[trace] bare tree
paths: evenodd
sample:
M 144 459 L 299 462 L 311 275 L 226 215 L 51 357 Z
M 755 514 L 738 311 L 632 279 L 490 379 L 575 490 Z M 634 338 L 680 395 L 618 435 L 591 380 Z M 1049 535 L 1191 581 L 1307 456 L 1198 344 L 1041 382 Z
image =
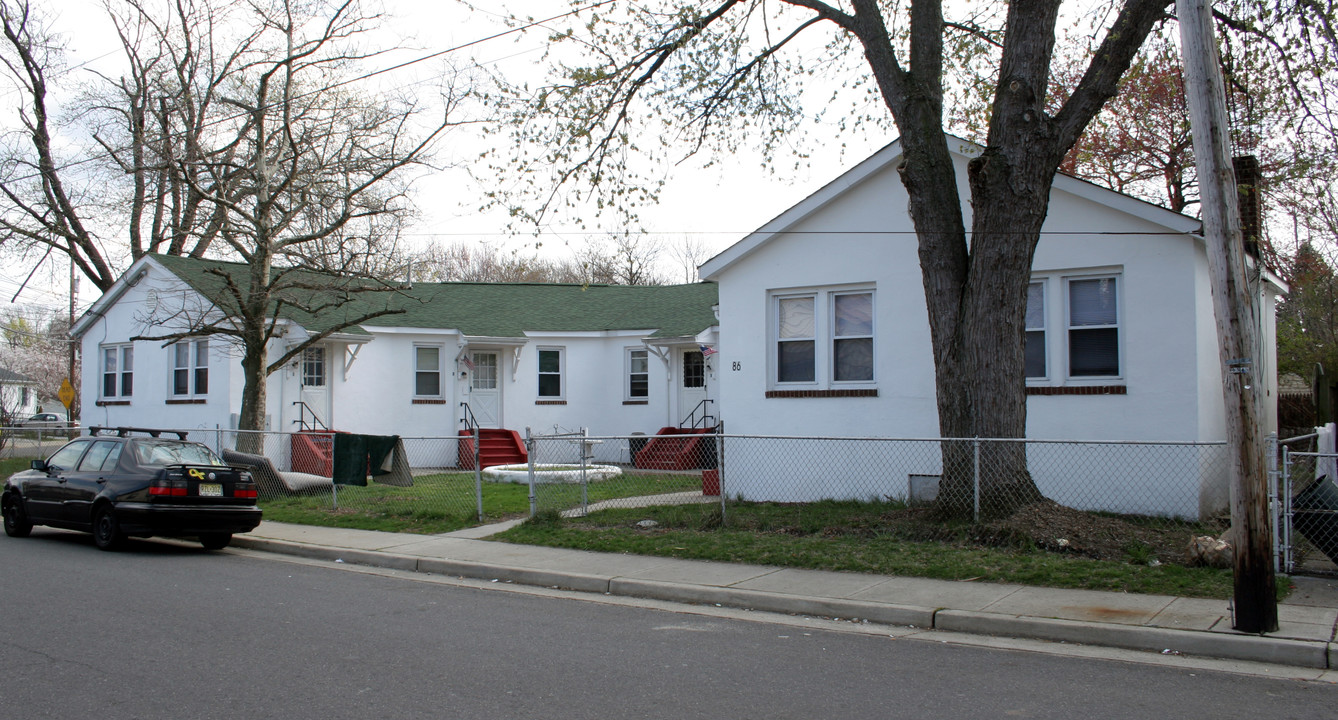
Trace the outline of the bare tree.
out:
M 650 236 L 637 235 L 627 232 L 586 239 L 586 244 L 575 253 L 575 261 L 584 282 L 597 284 L 636 285 L 663 285 L 663 280 L 656 271 L 656 266 L 663 249 L 660 241 Z
M 697 235 L 684 235 L 676 242 L 670 244 L 669 252 L 681 267 L 684 273 L 684 283 L 698 282 L 698 267 L 713 256 L 707 244 Z
M 185 230 L 189 240 L 210 240 L 215 253 L 238 258 L 242 263 L 212 263 L 204 271 L 217 288 L 207 310 L 183 308 L 155 320 L 133 339 L 168 342 L 204 336 L 220 337 L 233 345 L 240 356 L 244 378 L 239 428 L 253 430 L 263 428 L 266 377 L 327 336 L 375 317 L 401 311 L 390 299 L 400 283 L 386 279 L 383 258 L 412 209 L 407 196 L 413 169 L 427 163 L 435 142 L 449 126 L 457 95 L 445 96 L 442 116 L 430 120 L 414 99 L 359 92 L 354 84 L 363 62 L 377 55 L 359 48 L 364 32 L 382 20 L 355 1 L 258 0 L 241 7 L 227 25 L 247 29 L 226 45 L 218 34 L 224 3 L 201 0 L 195 6 L 209 22 L 187 22 L 182 0 L 170 30 L 154 37 L 172 46 L 202 48 L 201 62 L 223 74 L 214 82 L 181 88 L 181 95 L 202 109 L 202 93 L 209 95 L 206 132 L 193 139 L 187 134 L 170 132 L 155 136 L 161 147 L 151 196 L 172 198 L 154 211 L 175 212 L 177 198 L 191 198 L 197 223 Z M 320 319 L 306 340 L 271 356 L 269 349 L 284 317 Z M 168 28 L 142 5 L 134 4 L 122 26 Z M 132 153 L 117 162 L 138 163 Z M 171 240 L 171 232 L 151 236 Z M 198 78 L 187 71 L 182 82 Z

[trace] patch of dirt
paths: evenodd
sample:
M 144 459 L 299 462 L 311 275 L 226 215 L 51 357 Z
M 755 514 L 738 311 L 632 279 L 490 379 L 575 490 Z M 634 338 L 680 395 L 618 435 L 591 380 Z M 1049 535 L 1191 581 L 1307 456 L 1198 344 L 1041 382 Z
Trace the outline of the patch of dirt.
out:
M 1226 529 L 1226 522 L 1193 524 L 1154 518 L 1127 518 L 1090 513 L 1066 507 L 1049 500 L 1042 500 L 1021 509 L 1008 518 L 972 525 L 947 525 L 933 517 L 929 509 L 909 509 L 884 515 L 882 530 L 907 539 L 945 541 L 955 540 L 963 543 L 997 547 L 1034 547 L 1048 551 L 1097 559 L 1145 563 L 1154 560 L 1164 564 L 1186 564 L 1186 549 L 1193 536 L 1206 534 L 1219 535 Z

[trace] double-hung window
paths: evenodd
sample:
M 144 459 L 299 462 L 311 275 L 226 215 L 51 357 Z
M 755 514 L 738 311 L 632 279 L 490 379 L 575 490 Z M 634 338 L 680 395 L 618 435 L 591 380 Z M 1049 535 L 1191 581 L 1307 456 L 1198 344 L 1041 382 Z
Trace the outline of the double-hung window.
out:
M 644 400 L 648 398 L 649 378 L 649 369 L 648 350 L 641 348 L 628 348 L 626 362 L 627 372 L 627 378 L 625 388 L 625 396 L 628 401 Z
M 538 348 L 538 398 L 546 400 L 562 399 L 564 390 L 563 386 L 564 354 L 562 348 Z
M 1025 323 L 1025 368 L 1028 381 L 1038 385 L 1090 384 L 1103 379 L 1118 378 L 1122 376 L 1119 296 L 1120 274 L 1075 274 L 1064 275 L 1034 276 L 1028 287 Z
M 414 350 L 414 396 L 420 398 L 439 398 L 442 394 L 442 373 L 441 364 L 442 350 L 441 346 L 415 345 Z
M 208 392 L 209 358 L 209 343 L 207 339 L 179 341 L 170 346 L 172 370 L 171 397 L 178 398 L 204 397 Z
M 777 311 L 776 383 L 813 383 L 816 377 L 816 296 L 778 297 Z
M 1119 323 L 1116 277 L 1069 279 L 1067 283 L 1068 301 L 1068 348 L 1069 376 L 1074 377 L 1112 377 L 1120 375 Z
M 834 389 L 855 386 L 869 387 L 875 380 L 875 340 L 874 291 L 870 289 L 834 289 L 813 292 L 773 295 L 772 381 L 777 389 L 792 388 Z
M 111 400 L 129 399 L 133 394 L 133 346 L 128 344 L 102 346 L 102 377 L 101 398 Z
M 1029 283 L 1025 320 L 1026 324 L 1025 347 L 1025 369 L 1027 379 L 1042 379 L 1048 377 L 1045 291 L 1046 284 L 1042 281 Z
M 831 297 L 833 310 L 832 333 L 832 378 L 834 382 L 868 382 L 873 380 L 873 296 L 871 292 L 833 293 Z

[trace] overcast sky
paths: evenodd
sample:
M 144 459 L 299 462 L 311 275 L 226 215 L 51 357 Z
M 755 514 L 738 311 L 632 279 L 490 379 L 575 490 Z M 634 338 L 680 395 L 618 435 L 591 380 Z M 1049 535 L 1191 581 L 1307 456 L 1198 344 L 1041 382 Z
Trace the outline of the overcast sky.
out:
M 819 188 L 892 138 L 851 139 L 843 158 L 838 150 L 818 152 L 800 169 L 773 176 L 762 169 L 758 155 L 740 155 L 705 169 L 692 159 L 673 170 L 659 205 L 641 211 L 644 227 L 666 243 L 680 242 L 684 236 L 694 236 L 716 253 Z M 504 214 L 480 212 L 483 191 L 461 170 L 447 170 L 424 178 L 417 186 L 416 199 L 425 216 L 408 234 L 410 243 L 486 242 L 508 249 L 529 250 L 537 240 L 531 235 L 511 236 Z M 391 19 L 385 28 L 387 44 L 398 42 L 409 47 L 383 60 L 387 66 L 489 37 L 506 28 L 487 12 L 467 12 L 455 2 L 424 2 L 420 0 L 384 0 Z M 116 74 L 120 59 L 117 38 L 98 0 L 61 0 L 45 7 L 55 14 L 55 27 L 69 38 L 69 64 Z M 510 36 L 478 44 L 448 55 L 459 66 L 476 61 L 509 77 L 540 78 L 544 32 L 532 32 L 522 37 Z M 41 274 L 18 301 L 61 308 L 67 304 L 65 283 L 52 280 L 65 277 L 67 263 L 47 261 L 52 270 Z M 580 243 L 590 232 L 578 229 L 574 217 L 561 217 L 540 236 L 544 254 L 562 254 L 566 242 Z M 505 6 L 520 15 L 544 19 L 569 10 L 565 0 L 499 0 L 488 7 Z M 473 131 L 460 131 L 448 137 L 442 147 L 442 158 L 475 157 L 489 142 Z M 395 76 L 395 83 L 412 87 L 439 68 L 440 62 L 425 62 Z M 22 280 L 15 268 L 6 268 L 0 276 L 0 292 L 8 303 Z M 661 269 L 668 277 L 681 278 L 682 268 L 667 258 Z M 83 307 L 97 298 L 86 282 L 78 300 Z M 587 227 L 595 225 L 593 208 L 580 211 Z M 780 168 L 791 168 L 793 161 L 777 163 Z

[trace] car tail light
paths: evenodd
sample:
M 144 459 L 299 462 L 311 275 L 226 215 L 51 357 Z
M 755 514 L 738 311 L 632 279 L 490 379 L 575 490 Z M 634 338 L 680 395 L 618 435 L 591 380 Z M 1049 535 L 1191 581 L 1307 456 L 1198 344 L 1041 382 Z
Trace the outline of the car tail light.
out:
M 149 487 L 149 494 L 161 498 L 186 498 L 186 480 L 176 479 L 167 479 L 155 480 Z
M 252 477 L 249 473 L 241 473 L 236 484 L 234 485 L 233 498 L 254 499 L 258 499 L 258 494 L 257 487 L 254 483 Z
M 149 495 L 153 497 L 184 497 L 188 495 L 188 488 L 186 480 L 179 476 L 170 475 L 154 480 L 149 487 Z

